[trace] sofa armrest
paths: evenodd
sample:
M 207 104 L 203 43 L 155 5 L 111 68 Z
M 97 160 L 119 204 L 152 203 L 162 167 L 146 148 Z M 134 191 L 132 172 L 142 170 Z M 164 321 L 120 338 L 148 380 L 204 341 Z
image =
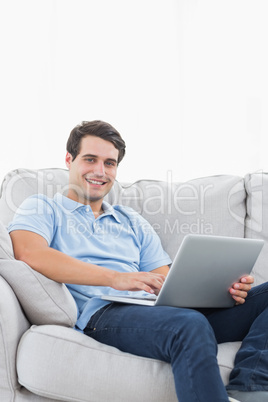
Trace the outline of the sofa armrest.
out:
M 17 380 L 16 363 L 16 356 L 18 344 L 22 335 L 30 326 L 12 289 L 2 276 L 0 276 L 0 357 L 0 383 L 1 397 L 4 400 L 14 394 L 16 388 L 20 387 Z

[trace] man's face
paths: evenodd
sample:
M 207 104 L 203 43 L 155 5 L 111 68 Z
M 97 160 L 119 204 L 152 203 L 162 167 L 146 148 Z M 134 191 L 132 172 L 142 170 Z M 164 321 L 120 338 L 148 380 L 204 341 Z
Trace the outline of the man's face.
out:
M 71 155 L 67 151 L 66 160 L 66 166 L 68 167 L 70 175 L 69 178 L 69 188 L 68 197 L 83 204 L 99 203 L 101 206 L 102 200 L 112 187 L 117 174 L 117 164 L 119 152 L 112 143 L 95 136 L 88 135 L 81 140 L 80 151 L 74 161 Z

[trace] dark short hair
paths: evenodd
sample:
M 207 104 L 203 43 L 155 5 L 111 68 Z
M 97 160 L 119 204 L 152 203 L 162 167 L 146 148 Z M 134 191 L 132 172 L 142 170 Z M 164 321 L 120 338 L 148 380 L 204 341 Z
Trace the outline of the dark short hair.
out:
M 84 121 L 79 125 L 76 126 L 71 132 L 67 142 L 67 150 L 72 156 L 74 160 L 80 151 L 82 137 L 83 138 L 90 135 L 98 137 L 103 139 L 112 143 L 119 152 L 118 160 L 117 163 L 119 164 L 123 158 L 125 154 L 125 150 L 126 146 L 124 141 L 118 131 L 112 126 L 108 123 L 98 120 L 92 121 Z

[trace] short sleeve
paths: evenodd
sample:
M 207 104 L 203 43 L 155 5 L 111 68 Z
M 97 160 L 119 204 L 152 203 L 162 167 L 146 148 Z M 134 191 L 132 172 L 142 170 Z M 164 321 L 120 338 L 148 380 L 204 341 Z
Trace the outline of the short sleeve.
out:
M 33 232 L 42 236 L 48 243 L 50 246 L 53 236 L 55 220 L 55 215 L 52 204 L 52 200 L 43 195 L 33 195 L 24 200 L 16 212 L 12 222 L 9 224 L 8 229 L 9 233 L 16 230 L 24 230 Z
M 153 228 L 147 220 L 137 213 L 132 213 L 131 216 L 132 223 L 132 227 L 135 231 L 138 237 L 140 246 L 140 271 L 150 271 L 160 267 L 164 265 L 170 265 L 172 261 L 169 256 L 164 250 L 162 246 L 161 241 L 159 237 Z

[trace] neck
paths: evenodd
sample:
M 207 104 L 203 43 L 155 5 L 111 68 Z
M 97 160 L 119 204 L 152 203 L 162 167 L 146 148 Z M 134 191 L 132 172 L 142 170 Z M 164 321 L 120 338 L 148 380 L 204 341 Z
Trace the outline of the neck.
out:
M 85 205 L 89 205 L 90 206 L 95 217 L 97 217 L 102 214 L 104 212 L 102 208 L 103 199 L 89 200 L 87 199 L 83 196 L 79 197 L 76 193 L 74 193 L 71 191 L 69 191 L 67 195 L 67 197 L 75 201 Z
M 101 215 L 104 213 L 103 209 L 102 209 L 98 211 L 94 211 L 92 208 L 92 211 L 94 215 L 95 218 L 99 218 L 97 217 Z
M 85 205 L 89 205 L 90 206 L 95 217 L 96 218 L 104 212 L 102 206 L 102 200 L 97 201 L 99 202 L 95 201 L 97 202 L 91 202 L 93 201 L 85 203 Z

